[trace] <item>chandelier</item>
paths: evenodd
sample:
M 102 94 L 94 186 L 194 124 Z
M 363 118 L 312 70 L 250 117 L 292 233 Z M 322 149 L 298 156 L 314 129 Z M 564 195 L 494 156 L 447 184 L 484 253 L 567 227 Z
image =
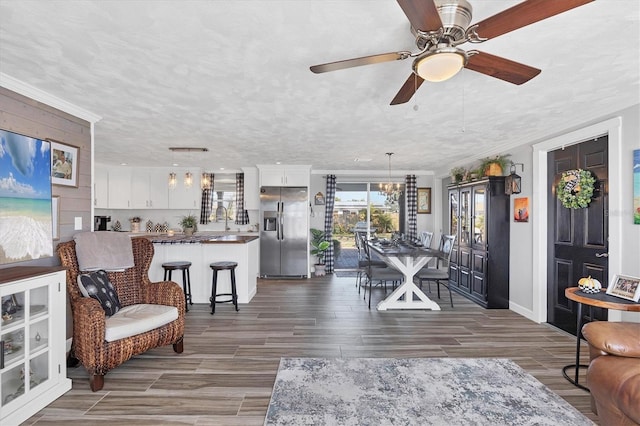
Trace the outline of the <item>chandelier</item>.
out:
M 379 184 L 379 194 L 385 196 L 387 203 L 397 203 L 399 199 L 402 194 L 401 188 L 399 183 L 392 184 L 391 179 L 391 156 L 395 153 L 391 152 L 387 152 L 386 154 L 388 157 L 388 181 L 386 184 L 382 183 Z

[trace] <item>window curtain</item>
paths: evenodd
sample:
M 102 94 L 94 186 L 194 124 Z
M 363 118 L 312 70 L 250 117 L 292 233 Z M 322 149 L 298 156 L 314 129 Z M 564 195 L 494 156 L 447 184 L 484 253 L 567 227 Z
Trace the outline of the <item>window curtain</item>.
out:
M 201 206 L 200 217 L 200 224 L 207 224 L 211 222 L 210 218 L 212 211 L 212 202 L 214 190 L 214 173 L 205 174 L 209 176 L 208 177 L 209 182 L 209 186 L 202 188 Z
M 332 235 L 333 225 L 333 212 L 335 200 L 336 184 L 336 175 L 328 175 L 326 179 L 325 213 L 325 221 L 324 226 L 325 238 L 330 244 L 325 256 L 325 271 L 328 273 L 333 273 L 334 269 L 334 248 Z
M 244 225 L 249 224 L 249 219 L 248 212 L 244 208 L 244 173 L 236 173 L 236 211 L 235 224 L 240 225 Z
M 408 231 L 406 236 L 408 241 L 414 242 L 418 241 L 417 230 L 417 192 L 416 175 L 406 175 L 406 191 L 407 215 Z

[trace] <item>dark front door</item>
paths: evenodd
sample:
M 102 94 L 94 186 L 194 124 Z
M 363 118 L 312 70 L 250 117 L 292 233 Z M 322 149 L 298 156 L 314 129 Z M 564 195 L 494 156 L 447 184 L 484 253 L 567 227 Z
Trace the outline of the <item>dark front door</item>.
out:
M 596 139 L 550 152 L 548 156 L 548 224 L 547 316 L 549 323 L 570 333 L 576 334 L 577 305 L 564 296 L 566 287 L 576 287 L 581 277 L 590 276 L 597 279 L 606 287 L 608 274 L 608 152 L 608 139 L 606 135 Z M 564 207 L 556 197 L 556 186 L 561 178 L 562 172 L 572 169 L 584 169 L 592 172 L 596 179 L 594 196 L 588 208 L 571 209 Z M 606 319 L 606 310 L 594 309 L 594 317 L 598 319 Z

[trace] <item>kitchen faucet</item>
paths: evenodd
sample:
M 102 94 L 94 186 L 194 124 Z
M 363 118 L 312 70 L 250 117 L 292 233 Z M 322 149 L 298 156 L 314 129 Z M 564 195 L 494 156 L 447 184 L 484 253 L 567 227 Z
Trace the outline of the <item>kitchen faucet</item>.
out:
M 218 219 L 218 210 L 221 209 L 224 211 L 225 225 L 224 229 L 225 231 L 225 232 L 230 230 L 230 228 L 228 226 L 228 209 L 223 206 L 218 206 L 216 209 L 216 223 Z

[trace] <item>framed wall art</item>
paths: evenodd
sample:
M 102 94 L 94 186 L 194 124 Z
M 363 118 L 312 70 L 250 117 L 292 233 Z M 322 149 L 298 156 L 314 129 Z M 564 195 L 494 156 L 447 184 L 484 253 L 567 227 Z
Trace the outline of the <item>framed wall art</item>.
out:
M 640 225 L 640 149 L 633 151 L 633 210 L 634 224 Z
M 55 185 L 78 187 L 78 172 L 79 148 L 77 147 L 52 140 L 48 140 L 51 144 L 51 183 Z
M 3 130 L 0 130 L 0 164 L 0 200 L 0 264 L 4 264 L 53 257 L 52 226 L 52 197 L 50 171 L 51 167 L 50 142 Z
M 314 201 L 315 205 L 324 205 L 325 203 L 325 199 L 324 195 L 320 192 L 318 192 L 314 197 Z
M 615 275 L 612 279 L 607 289 L 606 294 L 637 302 L 640 300 L 640 278 L 622 275 Z
M 60 239 L 59 224 L 59 196 L 52 196 L 52 204 L 51 202 L 52 210 L 52 239 L 55 241 Z
M 417 214 L 431 214 L 431 187 L 426 188 L 417 188 Z
M 529 197 L 520 197 L 514 199 L 514 222 L 528 222 L 529 218 Z

